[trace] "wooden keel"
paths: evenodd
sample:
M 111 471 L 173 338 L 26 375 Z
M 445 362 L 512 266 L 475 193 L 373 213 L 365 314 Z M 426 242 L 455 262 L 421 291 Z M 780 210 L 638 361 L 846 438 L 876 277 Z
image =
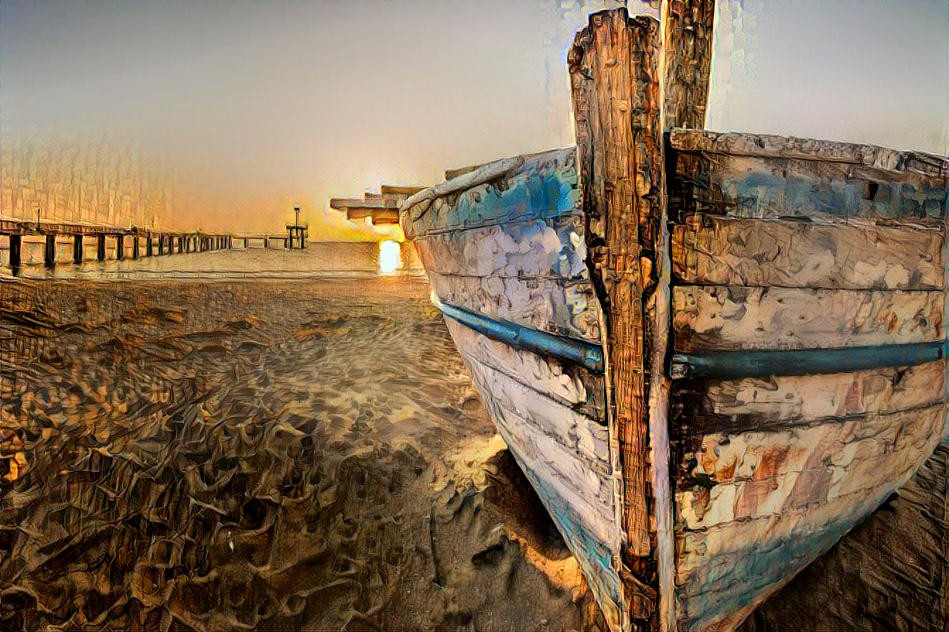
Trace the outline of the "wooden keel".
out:
M 608 359 L 606 375 L 611 426 L 618 439 L 622 472 L 623 511 L 620 515 L 624 536 L 625 597 L 629 620 L 623 626 L 658 627 L 657 582 L 653 537 L 650 531 L 651 475 L 647 461 L 648 437 L 644 304 L 646 288 L 655 285 L 654 239 L 661 226 L 661 202 L 654 192 L 661 190 L 661 147 L 659 87 L 659 28 L 655 20 L 643 17 L 630 19 L 625 10 L 592 14 L 589 26 L 579 32 L 568 58 L 571 78 L 588 249 L 593 262 L 591 270 L 603 309 L 604 346 Z
M 590 266 L 603 310 L 608 396 L 613 426 L 618 437 L 623 474 L 624 513 L 621 517 L 626 538 L 626 570 L 635 580 L 626 587 L 631 627 L 675 629 L 673 546 L 667 409 L 670 384 L 664 372 L 671 299 L 663 141 L 663 133 L 675 125 L 702 126 L 707 98 L 714 2 L 663 2 L 662 30 L 654 20 L 641 17 L 630 20 L 624 10 L 591 15 L 590 25 L 579 33 L 569 58 Z

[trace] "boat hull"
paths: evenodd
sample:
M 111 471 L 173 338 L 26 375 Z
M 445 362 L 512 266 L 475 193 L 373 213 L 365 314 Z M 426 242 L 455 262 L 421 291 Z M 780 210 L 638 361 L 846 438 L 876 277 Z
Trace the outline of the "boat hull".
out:
M 489 181 L 472 180 L 471 187 L 416 204 L 403 214 L 403 228 L 413 241 L 430 281 L 436 303 L 446 311 L 447 326 L 481 396 L 507 445 L 577 558 L 612 628 L 626 627 L 625 602 L 619 557 L 623 535 L 617 519 L 619 474 L 605 409 L 605 386 L 601 366 L 562 359 L 528 344 L 511 345 L 528 330 L 553 345 L 569 343 L 599 347 L 602 333 L 599 307 L 586 264 L 586 252 L 574 148 L 522 158 L 512 172 Z M 492 327 L 511 333 L 489 335 Z
M 833 216 L 834 205 L 788 220 L 785 200 L 768 216 L 761 201 L 747 218 L 743 207 L 725 204 L 697 215 L 695 203 L 676 202 L 670 210 L 672 265 L 669 369 L 675 378 L 669 396 L 670 486 L 674 539 L 674 625 L 680 629 L 727 629 L 735 626 L 758 604 L 836 542 L 908 480 L 938 445 L 945 424 L 944 293 L 945 177 L 937 172 L 912 206 L 908 189 L 892 195 L 899 208 L 852 204 L 845 216 Z M 404 206 L 402 221 L 431 280 L 434 301 L 445 311 L 448 328 L 497 427 L 577 558 L 613 630 L 631 627 L 630 612 L 657 611 L 658 587 L 638 584 L 626 568 L 623 476 L 618 431 L 607 413 L 609 357 L 603 307 L 588 246 L 573 148 L 508 161 L 420 203 Z M 702 132 L 673 134 L 669 150 L 680 164 L 673 187 L 682 192 L 696 162 L 712 170 L 701 181 L 717 178 L 715 153 L 737 140 Z M 779 172 L 781 157 L 757 155 L 757 167 Z M 898 172 L 876 170 L 873 177 L 896 179 Z M 774 200 L 775 192 L 759 188 L 758 198 Z M 809 167 L 823 169 L 818 155 Z M 630 603 L 645 596 L 656 603 Z

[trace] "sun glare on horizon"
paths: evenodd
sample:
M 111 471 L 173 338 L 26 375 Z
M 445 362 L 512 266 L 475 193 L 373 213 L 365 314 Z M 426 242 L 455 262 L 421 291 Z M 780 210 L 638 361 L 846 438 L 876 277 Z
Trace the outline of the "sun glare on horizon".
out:
M 402 267 L 400 244 L 393 240 L 386 240 L 379 243 L 379 272 L 382 274 L 391 274 Z

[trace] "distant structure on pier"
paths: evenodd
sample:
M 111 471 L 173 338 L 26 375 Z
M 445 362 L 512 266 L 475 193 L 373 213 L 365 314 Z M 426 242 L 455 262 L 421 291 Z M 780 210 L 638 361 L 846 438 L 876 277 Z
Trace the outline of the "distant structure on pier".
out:
M 382 185 L 379 193 L 365 193 L 363 198 L 331 198 L 330 207 L 345 213 L 348 219 L 355 221 L 369 218 L 372 225 L 384 225 L 399 224 L 399 207 L 404 200 L 421 190 L 423 187 L 395 185 Z
M 297 248 L 302 249 L 306 248 L 308 233 L 308 224 L 301 224 L 300 218 L 301 208 L 299 206 L 294 207 L 295 215 L 295 220 L 294 224 L 287 224 L 287 248 L 292 249 L 296 246 Z

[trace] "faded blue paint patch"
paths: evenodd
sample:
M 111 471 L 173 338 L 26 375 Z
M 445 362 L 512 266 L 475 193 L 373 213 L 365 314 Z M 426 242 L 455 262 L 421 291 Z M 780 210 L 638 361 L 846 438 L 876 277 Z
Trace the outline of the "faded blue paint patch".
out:
M 872 180 L 861 178 L 809 178 L 798 174 L 783 176 L 778 166 L 768 171 L 751 171 L 740 177 L 708 170 L 708 165 L 704 165 L 691 181 L 696 202 L 713 206 L 722 206 L 731 215 L 750 218 L 776 216 L 805 217 L 815 213 L 847 217 L 912 218 L 946 218 L 946 187 L 918 187 L 913 183 L 894 180 Z
M 412 226 L 412 233 L 419 236 L 435 232 L 532 219 L 545 219 L 579 213 L 580 194 L 575 163 L 575 148 L 550 151 L 529 157 L 521 169 L 502 180 L 476 186 L 453 196 L 441 198 L 449 204 L 436 212 L 432 210 L 423 214 Z
M 697 575 L 679 587 L 683 609 L 681 615 L 684 625 L 680 625 L 680 629 L 697 629 L 760 601 L 764 596 L 790 580 L 796 573 L 828 550 L 863 518 L 865 512 L 856 512 L 852 516 L 817 528 L 809 533 L 797 533 L 767 542 L 735 542 L 735 547 L 708 559 Z

